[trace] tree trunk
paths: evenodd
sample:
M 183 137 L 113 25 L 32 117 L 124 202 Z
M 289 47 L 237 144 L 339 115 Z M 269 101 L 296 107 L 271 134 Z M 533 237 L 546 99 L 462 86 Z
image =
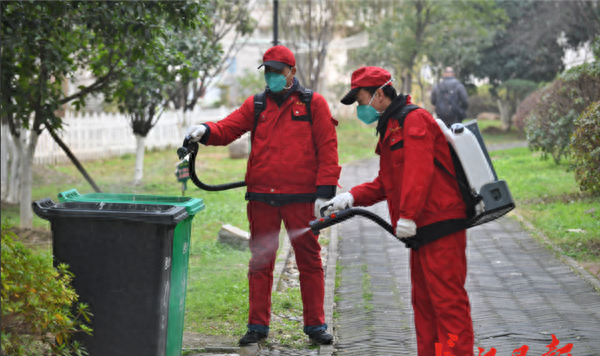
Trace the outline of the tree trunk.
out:
M 405 89 L 405 94 L 411 94 L 412 86 L 412 76 L 410 70 L 406 70 L 405 75 L 405 83 L 404 81 Z
M 8 193 L 8 149 L 7 145 L 8 133 L 8 128 L 3 123 L 1 126 L 1 131 L 0 146 L 1 144 L 0 153 L 0 168 L 1 182 L 1 186 L 0 190 L 1 200 L 4 201 Z
M 142 180 L 143 176 L 144 159 L 145 149 L 145 141 L 146 137 L 136 134 L 136 158 L 134 176 L 134 184 L 140 184 Z
M 427 102 L 428 104 L 429 102 L 426 97 L 426 94 L 424 84 L 422 79 L 419 74 L 420 73 L 415 73 L 415 75 L 417 79 L 417 84 L 418 84 L 421 96 L 421 102 L 416 104 L 424 108 L 425 108 Z
M 29 144 L 23 146 L 22 154 L 21 174 L 20 201 L 20 227 L 26 229 L 32 229 L 33 213 L 31 205 L 32 201 L 33 159 L 38 139 L 38 133 L 34 130 L 30 130 Z
M 10 138 L 7 142 L 11 165 L 8 186 L 8 192 L 6 198 L 6 202 L 15 204 L 19 202 L 20 189 L 21 181 L 20 177 L 21 177 L 22 148 L 24 145 L 20 138 L 16 138 L 11 134 Z M 21 137 L 24 134 L 22 129 L 18 129 Z
M 502 125 L 502 129 L 506 131 L 506 130 L 510 129 L 511 123 L 511 106 L 509 101 L 505 101 L 501 99 L 497 99 L 497 104 L 499 109 Z

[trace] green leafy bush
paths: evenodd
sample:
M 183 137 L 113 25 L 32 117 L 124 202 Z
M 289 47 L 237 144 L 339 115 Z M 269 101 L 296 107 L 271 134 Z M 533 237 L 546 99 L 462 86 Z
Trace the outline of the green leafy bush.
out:
M 570 138 L 574 131 L 574 120 L 593 102 L 600 101 L 600 63 L 594 62 L 575 67 L 565 73 L 552 83 L 541 90 L 541 98 L 532 110 L 526 121 L 526 132 L 530 150 L 541 150 L 543 159 L 551 155 L 555 162 L 559 163 L 562 157 L 568 156 L 569 152 Z
M 600 100 L 591 104 L 585 112 L 575 120 L 574 124 L 576 128 L 571 140 L 572 160 L 572 167 L 575 173 L 575 178 L 579 185 L 582 191 L 588 191 L 593 195 L 600 195 Z
M 79 304 L 72 308 L 78 297 L 73 288 L 69 285 L 73 277 L 64 264 L 53 269 L 51 256 L 34 254 L 19 241 L 17 236 L 10 229 L 10 222 L 4 221 L 1 227 L 1 343 L 2 355 L 88 355 L 82 345 L 70 339 L 74 332 L 84 332 L 91 334 L 92 330 L 78 319 L 82 318 L 88 321 L 91 315 L 87 305 Z

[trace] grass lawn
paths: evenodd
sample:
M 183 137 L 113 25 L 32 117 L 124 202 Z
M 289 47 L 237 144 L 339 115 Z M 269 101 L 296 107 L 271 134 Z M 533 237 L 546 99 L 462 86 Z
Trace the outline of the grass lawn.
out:
M 581 193 L 573 177 L 573 173 L 568 171 L 568 162 L 562 162 L 559 166 L 551 159 L 542 161 L 540 153 L 533 153 L 526 148 L 516 148 L 508 150 L 494 152 L 490 154 L 499 177 L 506 180 L 517 203 L 517 211 L 532 224 L 555 245 L 559 247 L 569 256 L 580 262 L 600 262 L 600 197 L 590 197 Z
M 248 231 L 246 212 L 245 189 L 237 189 L 221 192 L 207 192 L 199 190 L 189 181 L 186 195 L 204 199 L 206 209 L 197 214 L 193 224 L 186 308 L 185 330 L 210 335 L 242 336 L 246 329 L 248 306 L 248 292 L 247 269 L 250 253 L 238 251 L 216 244 L 216 236 L 222 224 L 230 224 Z M 556 165 L 551 161 L 542 161 L 538 154 L 521 148 L 491 153 L 498 176 L 506 180 L 518 204 L 518 211 L 550 239 L 578 261 L 600 261 L 600 198 L 589 198 L 580 194 L 571 172 L 567 172 L 567 164 Z M 145 160 L 144 184 L 132 185 L 135 156 L 131 155 L 83 163 L 87 170 L 104 192 L 180 196 L 181 191 L 174 174 L 177 162 L 176 149 L 146 152 Z M 271 341 L 298 348 L 306 347 L 306 338 L 302 332 L 301 313 L 300 291 L 296 288 L 283 293 L 273 293 L 273 312 L 283 318 L 274 321 L 272 325 Z M 82 194 L 93 193 L 92 189 L 71 163 L 51 166 L 34 166 L 33 200 L 50 197 L 56 202 L 58 193 L 75 188 Z M 197 160 L 197 173 L 205 183 L 215 184 L 243 180 L 246 167 L 246 160 L 231 160 L 225 147 L 202 147 Z M 341 164 L 358 159 L 373 157 L 377 138 L 374 133 L 374 125 L 368 126 L 354 119 L 341 119 L 337 129 Z M 519 140 L 520 136 L 513 132 L 506 134 L 497 131 L 498 122 L 481 122 L 480 127 L 488 145 Z M 2 204 L 2 219 L 9 218 L 18 226 L 18 207 Z M 49 223 L 36 217 L 33 224 L 36 228 L 49 229 Z

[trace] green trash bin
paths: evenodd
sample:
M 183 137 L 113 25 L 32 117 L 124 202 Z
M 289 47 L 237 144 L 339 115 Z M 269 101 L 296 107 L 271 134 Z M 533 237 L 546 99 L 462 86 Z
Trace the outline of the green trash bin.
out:
M 167 332 L 166 356 L 181 356 L 184 321 L 187 280 L 192 220 L 197 213 L 206 209 L 202 199 L 187 197 L 106 193 L 93 193 L 81 195 L 75 188 L 58 194 L 59 202 L 93 202 L 116 203 L 152 204 L 182 206 L 186 208 L 188 217 L 176 225 L 174 231 L 171 276 L 171 282 L 168 317 Z
M 81 302 L 89 305 L 93 315 L 91 323 L 93 337 L 83 333 L 74 333 L 75 340 L 83 342 L 90 356 L 129 356 L 134 355 L 165 356 L 166 352 L 173 243 L 175 226 L 189 217 L 184 207 L 171 205 L 92 202 L 74 202 L 54 203 L 49 197 L 32 203 L 33 210 L 39 217 L 50 221 L 53 237 L 52 248 L 55 264 L 66 263 L 74 276 L 72 284 Z

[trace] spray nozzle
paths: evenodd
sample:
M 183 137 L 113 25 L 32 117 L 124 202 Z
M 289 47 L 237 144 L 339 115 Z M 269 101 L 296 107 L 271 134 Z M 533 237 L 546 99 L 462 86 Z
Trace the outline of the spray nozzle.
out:
M 190 135 L 191 136 L 186 136 L 186 137 L 183 142 L 182 147 L 178 148 L 177 153 L 180 160 L 181 160 L 189 154 L 196 152 L 197 152 L 198 148 L 198 143 L 194 142 L 191 142 L 192 136 Z
M 313 234 L 318 235 L 321 230 L 350 218 L 355 215 L 351 211 L 345 210 L 338 212 L 336 215 L 335 213 L 328 216 L 322 217 L 309 223 L 311 230 Z

